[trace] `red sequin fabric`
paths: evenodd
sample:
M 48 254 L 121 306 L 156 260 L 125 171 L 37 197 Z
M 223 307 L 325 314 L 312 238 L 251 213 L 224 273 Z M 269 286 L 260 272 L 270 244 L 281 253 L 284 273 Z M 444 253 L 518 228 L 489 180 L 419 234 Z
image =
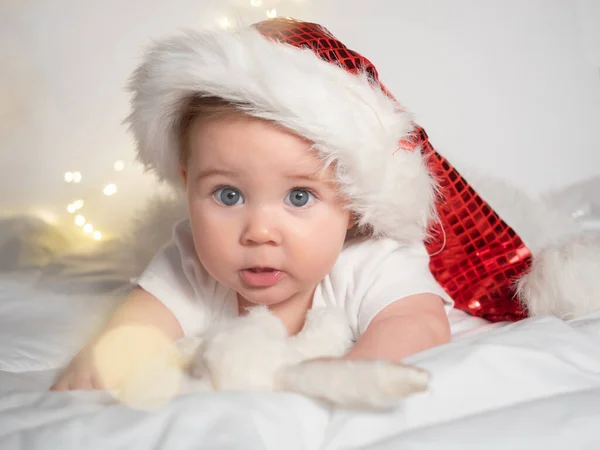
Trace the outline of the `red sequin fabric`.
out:
M 454 300 L 457 308 L 493 322 L 504 321 L 517 321 L 527 316 L 515 298 L 514 281 L 531 266 L 531 253 L 520 238 L 477 193 L 449 162 L 432 147 L 425 131 L 418 125 L 411 140 L 401 142 L 399 146 L 408 150 L 419 149 L 428 158 L 430 171 L 436 177 L 440 187 L 440 195 L 436 205 L 440 220 L 430 230 L 431 239 L 426 243 L 430 258 L 430 270 L 438 282 Z M 295 46 L 308 48 L 325 61 L 339 65 L 352 73 L 365 70 L 387 95 L 394 98 L 381 82 L 375 67 L 369 60 L 342 44 L 323 26 L 287 18 L 275 18 L 254 25 L 265 37 Z

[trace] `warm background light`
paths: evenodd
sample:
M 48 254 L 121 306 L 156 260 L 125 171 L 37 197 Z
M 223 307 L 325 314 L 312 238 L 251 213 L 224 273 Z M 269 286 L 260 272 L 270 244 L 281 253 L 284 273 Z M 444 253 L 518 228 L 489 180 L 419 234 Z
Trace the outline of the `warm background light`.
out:
M 487 171 L 534 196 L 598 175 L 600 171 L 600 136 L 596 124 L 600 123 L 600 45 L 597 9 L 593 0 L 575 0 L 571 2 L 507 2 L 500 0 L 449 2 L 445 0 L 232 0 L 149 2 L 142 0 L 121 0 L 117 21 L 110 2 L 86 2 L 85 7 L 73 7 L 71 0 L 54 0 L 50 9 L 44 2 L 22 1 L 0 2 L 0 18 L 14 27 L 0 27 L 0 53 L 5 51 L 0 77 L 0 192 L 11 194 L 2 196 L 1 211 L 12 213 L 32 213 L 51 220 L 67 232 L 91 241 L 100 235 L 102 242 L 120 234 L 151 195 L 168 190 L 136 162 L 133 139 L 123 122 L 129 112 L 129 94 L 123 88 L 150 40 L 187 28 L 238 28 L 277 14 L 322 23 L 350 47 L 366 55 L 377 66 L 384 83 L 426 129 L 434 145 L 457 166 Z M 83 234 L 84 224 L 93 224 L 94 233 Z M 82 224 L 75 224 L 74 215 L 86 216 Z
M 105 187 L 103 191 L 105 195 L 109 196 L 113 195 L 117 192 L 117 188 L 115 184 L 110 184 L 106 186 Z

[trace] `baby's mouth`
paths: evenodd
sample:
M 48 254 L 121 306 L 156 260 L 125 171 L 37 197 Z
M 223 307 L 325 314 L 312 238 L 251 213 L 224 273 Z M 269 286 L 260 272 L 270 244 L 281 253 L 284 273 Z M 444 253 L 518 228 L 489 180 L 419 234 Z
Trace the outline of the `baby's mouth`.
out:
M 244 269 L 254 273 L 258 273 L 273 272 L 277 271 L 277 269 L 268 267 L 251 267 L 253 268 Z
M 263 288 L 272 286 L 280 282 L 285 276 L 285 274 L 276 268 L 268 267 L 252 267 L 241 270 L 241 278 L 249 285 L 255 287 L 263 287 Z

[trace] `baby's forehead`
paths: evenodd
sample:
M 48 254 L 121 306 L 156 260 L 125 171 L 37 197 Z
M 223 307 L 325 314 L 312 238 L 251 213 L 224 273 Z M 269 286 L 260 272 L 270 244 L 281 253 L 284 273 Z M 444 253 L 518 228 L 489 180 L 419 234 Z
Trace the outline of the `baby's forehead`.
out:
M 212 176 L 222 176 L 234 178 L 247 178 L 251 176 L 260 178 L 283 179 L 299 183 L 307 182 L 328 184 L 335 182 L 335 177 L 332 167 L 326 167 L 317 159 L 318 163 L 313 162 L 307 158 L 301 160 L 283 157 L 276 162 L 250 155 L 242 160 L 234 160 L 220 157 L 215 153 L 216 158 L 204 159 L 204 163 L 198 164 L 197 171 L 203 179 Z M 310 161 L 306 164 L 302 164 L 301 161 Z
M 234 172 L 244 172 L 254 170 L 264 170 L 284 176 L 310 179 L 314 181 L 329 181 L 333 174 L 334 164 L 327 166 L 311 142 L 289 130 L 264 120 L 251 119 L 247 120 L 225 120 L 202 124 L 196 128 L 192 140 L 192 151 L 197 155 L 193 159 L 197 165 L 213 167 Z

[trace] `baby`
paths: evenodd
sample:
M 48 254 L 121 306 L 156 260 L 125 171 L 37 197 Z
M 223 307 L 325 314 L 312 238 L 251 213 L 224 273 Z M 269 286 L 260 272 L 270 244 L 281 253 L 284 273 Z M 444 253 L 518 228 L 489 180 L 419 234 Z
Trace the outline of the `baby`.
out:
M 429 254 L 423 242 L 432 217 L 435 187 L 420 151 L 405 147 L 413 129 L 412 118 L 385 93 L 368 61 L 340 44 L 328 31 L 317 25 L 286 19 L 273 19 L 240 31 L 221 31 L 182 35 L 156 43 L 132 78 L 133 108 L 129 120 L 137 141 L 140 160 L 170 184 L 185 189 L 190 217 L 175 225 L 172 240 L 156 254 L 133 290 L 98 337 L 88 344 L 75 358 L 53 386 L 52 390 L 99 389 L 120 381 L 99 375 L 93 357 L 95 345 L 111 331 L 134 324 L 157 330 L 170 341 L 201 335 L 212 325 L 246 314 L 252 306 L 266 306 L 285 326 L 290 337 L 301 332 L 310 309 L 335 308 L 346 315 L 355 343 L 341 359 L 380 359 L 397 362 L 414 353 L 449 342 L 450 330 L 447 313 L 454 303 L 429 272 Z M 334 43 L 339 46 L 337 64 L 322 60 L 315 50 Z M 287 35 L 286 42 L 268 37 L 275 31 Z

